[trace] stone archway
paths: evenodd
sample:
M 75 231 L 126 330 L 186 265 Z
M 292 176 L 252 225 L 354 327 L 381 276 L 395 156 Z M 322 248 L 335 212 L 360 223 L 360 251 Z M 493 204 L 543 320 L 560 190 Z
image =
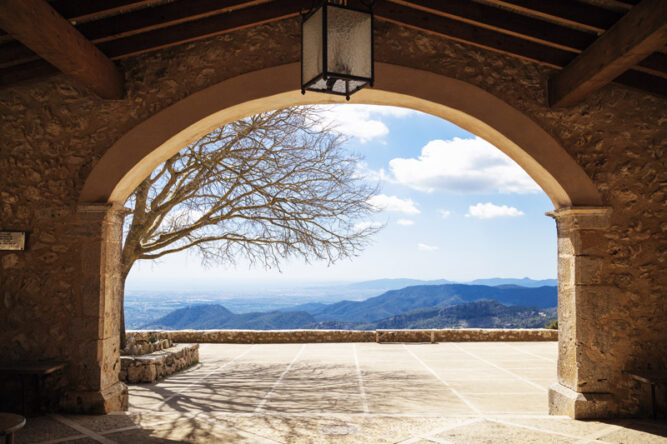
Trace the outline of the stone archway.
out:
M 557 220 L 559 235 L 559 342 L 558 383 L 550 390 L 550 412 L 579 418 L 607 416 L 613 407 L 609 384 L 611 367 L 595 345 L 595 333 L 584 326 L 583 320 L 594 313 L 595 308 L 586 302 L 598 295 L 601 283 L 594 280 L 605 254 L 595 241 L 608 225 L 609 214 L 596 187 L 583 170 L 558 142 L 528 116 L 486 91 L 465 82 L 433 73 L 395 65 L 378 63 L 376 88 L 364 90 L 354 96 L 354 102 L 408 107 L 444 118 L 489 141 L 515 160 L 542 188 L 553 202 L 555 210 L 551 215 Z M 299 74 L 299 64 L 287 64 L 234 77 L 192 95 L 154 115 L 128 132 L 109 148 L 88 177 L 79 197 L 80 215 L 90 223 L 104 227 L 91 248 L 99 253 L 101 276 L 93 269 L 88 277 L 96 286 L 104 311 L 118 307 L 119 260 L 122 204 L 138 184 L 162 162 L 188 144 L 220 125 L 257 113 L 290 105 L 343 102 L 340 98 L 311 93 L 304 96 L 295 88 Z M 105 330 L 117 326 L 117 313 L 105 319 L 104 314 L 99 320 Z M 119 352 L 102 345 L 101 362 L 112 360 Z M 114 375 L 106 375 L 111 383 Z
M 482 89 L 462 81 L 428 72 L 395 65 L 376 63 L 377 82 L 374 88 L 363 90 L 354 96 L 355 103 L 401 106 L 418 110 L 443 118 L 489 141 L 511 157 L 543 188 L 557 209 L 575 206 L 599 206 L 603 202 L 594 184 L 577 163 L 548 133 L 526 115 Z M 293 63 L 245 74 L 225 81 L 194 94 L 149 118 L 124 135 L 105 153 L 89 176 L 80 195 L 80 202 L 109 202 L 122 203 L 143 179 L 163 161 L 188 144 L 222 124 L 265 111 L 291 105 L 322 103 L 345 103 L 343 98 L 311 93 L 303 95 L 296 88 L 300 65 Z

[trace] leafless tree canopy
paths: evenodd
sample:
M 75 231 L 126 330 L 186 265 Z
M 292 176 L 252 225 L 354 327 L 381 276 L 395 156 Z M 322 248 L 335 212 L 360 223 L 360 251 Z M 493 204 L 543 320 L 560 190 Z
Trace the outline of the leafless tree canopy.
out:
M 127 203 L 133 211 L 126 221 L 122 261 L 122 276 L 124 281 L 136 260 L 157 259 L 168 254 L 190 249 L 198 252 L 204 262 L 234 263 L 240 257 L 260 266 L 277 266 L 282 258 L 300 257 L 308 261 L 315 259 L 331 262 L 357 254 L 377 228 L 355 229 L 355 223 L 374 211 L 367 200 L 377 192 L 357 174 L 358 159 L 343 150 L 341 137 L 323 126 L 315 107 L 293 107 L 261 114 L 229 124 L 215 130 L 167 160 L 139 185 Z M 124 321 L 120 340 L 124 345 Z
M 215 130 L 166 161 L 141 183 L 128 202 L 134 209 L 128 221 L 122 259 L 124 276 L 138 259 L 156 259 L 168 254 L 194 248 L 205 261 L 233 263 L 239 257 L 264 266 L 276 266 L 283 257 L 299 256 L 307 260 L 319 259 L 331 262 L 357 253 L 376 228 L 355 230 L 354 224 L 373 211 L 367 200 L 376 192 L 357 175 L 357 160 L 342 149 L 340 136 L 322 127 L 316 110 L 311 107 L 293 107 L 265 113 L 232 123 Z

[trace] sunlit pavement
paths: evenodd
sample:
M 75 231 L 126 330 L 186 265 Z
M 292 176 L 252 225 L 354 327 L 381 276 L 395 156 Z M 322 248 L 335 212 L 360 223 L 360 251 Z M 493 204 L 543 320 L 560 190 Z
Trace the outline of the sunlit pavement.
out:
M 16 442 L 137 443 L 215 442 L 230 443 L 316 443 L 320 442 L 353 443 L 580 443 L 667 443 L 667 423 L 646 420 L 578 421 L 547 415 L 547 389 L 556 379 L 557 342 L 510 343 L 488 343 L 394 344 L 359 343 L 355 344 L 201 344 L 199 365 L 155 384 L 130 386 L 130 409 L 127 413 L 102 416 L 54 415 L 31 419 L 23 430 L 16 434 Z

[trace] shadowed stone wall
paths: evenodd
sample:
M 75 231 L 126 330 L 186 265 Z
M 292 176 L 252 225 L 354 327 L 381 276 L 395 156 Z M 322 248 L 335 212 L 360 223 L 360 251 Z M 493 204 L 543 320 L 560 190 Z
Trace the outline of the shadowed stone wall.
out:
M 29 231 L 28 249 L 24 252 L 0 252 L 0 355 L 7 358 L 57 358 L 72 361 L 65 382 L 72 396 L 69 408 L 106 412 L 121 407 L 122 390 L 117 382 L 118 350 L 110 332 L 118 327 L 113 308 L 116 277 L 99 257 L 109 257 L 100 239 L 118 243 L 119 214 L 107 213 L 97 220 L 78 212 L 77 200 L 86 177 L 106 150 L 126 132 L 157 112 L 195 92 L 236 75 L 299 60 L 299 21 L 288 20 L 123 60 L 119 65 L 126 78 L 126 99 L 106 102 L 93 96 L 61 75 L 0 91 L 0 229 Z M 562 145 L 593 180 L 610 210 L 607 227 L 584 237 L 595 250 L 593 262 L 576 258 L 574 266 L 585 278 L 570 300 L 570 316 L 560 321 L 562 332 L 589 360 L 603 369 L 600 374 L 579 372 L 576 384 L 561 375 L 560 385 L 576 393 L 602 389 L 610 393 L 603 415 L 630 415 L 638 411 L 642 391 L 620 372 L 626 368 L 667 370 L 667 334 L 663 324 L 667 314 L 665 259 L 667 226 L 665 188 L 667 181 L 664 148 L 667 137 L 667 101 L 611 84 L 574 107 L 553 111 L 546 106 L 545 85 L 552 69 L 391 24 L 377 22 L 376 60 L 416 68 L 463 80 L 493 94 L 530 117 Z M 563 356 L 561 366 L 576 366 L 583 363 Z M 100 394 L 93 401 L 81 394 Z M 115 220 L 103 230 L 104 220 Z M 577 300 L 585 291 L 588 296 L 584 301 Z

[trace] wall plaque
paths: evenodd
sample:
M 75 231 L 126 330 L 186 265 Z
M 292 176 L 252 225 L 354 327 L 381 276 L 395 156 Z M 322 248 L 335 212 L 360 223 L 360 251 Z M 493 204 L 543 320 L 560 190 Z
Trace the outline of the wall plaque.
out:
M 26 232 L 8 231 L 0 231 L 0 250 L 24 250 L 25 246 Z

